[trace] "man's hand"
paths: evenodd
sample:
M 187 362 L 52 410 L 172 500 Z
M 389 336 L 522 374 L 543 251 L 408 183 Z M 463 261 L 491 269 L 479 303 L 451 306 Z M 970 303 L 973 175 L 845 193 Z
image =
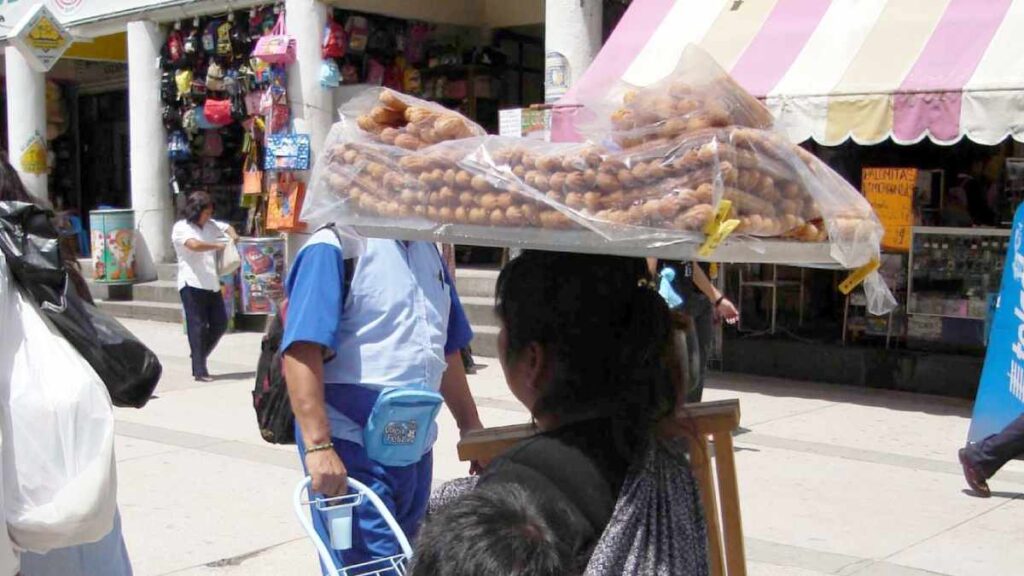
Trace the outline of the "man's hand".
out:
M 312 478 L 312 488 L 314 492 L 321 494 L 328 498 L 345 495 L 348 489 L 347 480 L 347 471 L 341 459 L 333 449 L 313 452 L 305 454 L 305 462 L 308 472 Z
M 725 320 L 726 323 L 731 325 L 736 323 L 739 317 L 739 313 L 736 307 L 728 298 L 724 298 L 715 309 L 715 315 Z
M 482 423 L 477 419 L 475 423 L 465 428 L 460 429 L 460 439 L 465 439 L 467 434 L 475 430 L 483 429 Z M 474 476 L 479 475 L 483 470 L 483 466 L 478 461 L 474 460 L 470 464 L 469 475 Z

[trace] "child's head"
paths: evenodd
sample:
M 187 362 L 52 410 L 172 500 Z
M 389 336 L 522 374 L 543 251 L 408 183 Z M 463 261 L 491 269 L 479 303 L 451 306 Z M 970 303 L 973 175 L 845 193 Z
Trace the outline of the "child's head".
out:
M 496 311 L 502 326 L 499 338 L 499 357 L 511 390 L 541 424 L 545 419 L 581 416 L 598 411 L 635 425 L 635 434 L 641 434 L 653 422 L 672 413 L 680 385 L 679 361 L 675 352 L 670 312 L 660 295 L 648 284 L 646 263 L 640 259 L 567 253 L 527 252 L 507 264 L 498 279 Z
M 568 517 L 568 512 L 560 509 L 561 505 L 526 491 L 514 484 L 499 484 L 473 490 L 445 507 L 436 515 L 429 518 L 417 537 L 410 576 L 570 576 L 577 573 L 573 532 L 568 523 L 559 520 Z

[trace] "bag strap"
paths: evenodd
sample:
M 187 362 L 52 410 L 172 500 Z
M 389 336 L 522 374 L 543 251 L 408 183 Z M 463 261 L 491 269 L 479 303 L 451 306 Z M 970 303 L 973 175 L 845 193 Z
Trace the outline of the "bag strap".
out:
M 287 33 L 285 17 L 285 13 L 282 9 L 282 11 L 279 15 L 274 27 L 271 32 L 272 35 L 286 35 Z
M 352 261 L 351 265 L 345 265 L 343 282 L 345 299 L 347 301 L 351 292 L 351 286 L 354 276 L 355 270 L 358 264 L 359 257 L 349 259 Z M 331 222 L 323 225 L 316 232 L 327 229 L 333 233 L 339 244 L 339 247 L 345 245 L 335 223 Z

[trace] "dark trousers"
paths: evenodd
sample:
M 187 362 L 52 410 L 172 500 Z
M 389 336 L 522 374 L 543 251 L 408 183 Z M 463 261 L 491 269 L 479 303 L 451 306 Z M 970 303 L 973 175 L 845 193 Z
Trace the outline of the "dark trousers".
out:
M 687 340 L 688 353 L 691 361 L 696 360 L 697 365 L 696 370 L 690 370 L 694 377 L 694 381 L 687 391 L 686 403 L 697 403 L 701 401 L 709 358 L 710 348 L 713 336 L 713 311 L 711 303 L 707 298 L 699 294 L 695 294 L 688 299 L 684 305 L 683 310 L 690 318 L 694 328 L 688 335 Z
M 189 344 L 191 352 L 193 377 L 208 377 L 207 359 L 225 332 L 228 320 L 223 300 L 220 291 L 211 291 L 187 286 L 181 289 L 180 294 L 184 309 Z
M 967 455 L 970 461 L 988 478 L 992 477 L 998 470 L 1010 460 L 1024 454 L 1024 414 L 1021 414 L 1001 431 L 967 447 Z

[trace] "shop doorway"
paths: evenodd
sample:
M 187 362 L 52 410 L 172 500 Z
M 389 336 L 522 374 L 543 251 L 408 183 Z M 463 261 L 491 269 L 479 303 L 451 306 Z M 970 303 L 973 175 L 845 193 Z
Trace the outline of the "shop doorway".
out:
M 130 151 L 127 90 L 82 95 L 78 102 L 80 139 L 81 143 L 81 201 L 80 208 L 83 215 L 102 206 L 127 208 L 131 205 L 130 188 L 129 155 Z

